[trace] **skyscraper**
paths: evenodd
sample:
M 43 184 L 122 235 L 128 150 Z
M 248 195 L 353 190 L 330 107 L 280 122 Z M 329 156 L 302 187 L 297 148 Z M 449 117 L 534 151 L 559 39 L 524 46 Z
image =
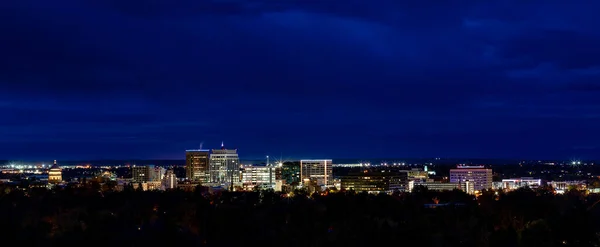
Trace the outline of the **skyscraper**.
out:
M 209 156 L 210 150 L 204 149 L 198 149 L 194 150 L 186 150 L 186 178 L 190 180 L 199 182 L 204 183 L 208 182 L 207 176 L 209 163 Z
M 209 172 L 209 182 L 214 184 L 225 185 L 229 187 L 236 183 L 240 183 L 240 167 L 239 158 L 237 153 L 237 149 L 225 149 L 222 143 L 221 149 L 213 149 L 210 155 Z
M 300 160 L 300 169 L 301 179 L 304 183 L 306 181 L 315 182 L 319 186 L 324 187 L 328 187 L 333 185 L 332 167 L 332 159 L 321 159 L 319 160 Z

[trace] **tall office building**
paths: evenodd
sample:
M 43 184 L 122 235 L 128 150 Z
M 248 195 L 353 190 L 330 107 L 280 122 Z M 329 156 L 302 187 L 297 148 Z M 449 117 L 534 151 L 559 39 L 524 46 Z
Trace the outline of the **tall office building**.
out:
M 204 149 L 197 149 L 195 150 L 186 150 L 186 179 L 203 183 L 209 182 L 207 180 L 209 161 L 209 156 L 210 150 Z
M 488 189 L 492 188 L 492 169 L 485 168 L 484 166 L 457 166 L 457 169 L 450 169 L 450 183 L 457 183 L 472 182 L 474 185 L 474 189 L 479 191 L 483 189 Z
M 300 169 L 301 179 L 303 183 L 307 181 L 314 182 L 319 186 L 324 187 L 328 187 L 333 186 L 332 165 L 332 159 L 320 159 L 318 160 L 300 160 Z
M 221 149 L 213 149 L 210 155 L 209 170 L 209 182 L 214 184 L 225 185 L 228 187 L 240 182 L 240 168 L 239 157 L 237 153 L 237 149 L 225 149 L 222 143 Z

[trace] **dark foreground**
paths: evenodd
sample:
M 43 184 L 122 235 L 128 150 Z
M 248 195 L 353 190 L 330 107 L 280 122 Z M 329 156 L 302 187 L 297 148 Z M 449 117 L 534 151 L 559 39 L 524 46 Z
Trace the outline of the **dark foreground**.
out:
M 590 207 L 600 198 L 592 195 L 586 196 L 576 190 L 564 195 L 555 195 L 548 189 L 531 190 L 525 189 L 497 196 L 492 192 L 488 192 L 476 199 L 459 191 L 435 193 L 422 188 L 413 193 L 388 195 L 370 195 L 345 192 L 308 196 L 298 191 L 292 196 L 274 193 L 224 193 L 220 195 L 203 195 L 198 192 L 171 191 L 159 192 L 128 191 L 102 193 L 89 188 L 72 188 L 50 191 L 43 189 L 26 192 L 2 188 L 0 192 L 0 229 L 4 245 L 9 246 L 167 246 L 352 246 L 529 246 L 598 246 L 600 227 L 600 207 Z

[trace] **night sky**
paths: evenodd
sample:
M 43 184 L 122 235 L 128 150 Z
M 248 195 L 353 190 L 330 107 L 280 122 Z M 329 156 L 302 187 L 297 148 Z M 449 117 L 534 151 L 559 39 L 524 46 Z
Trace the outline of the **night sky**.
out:
M 600 3 L 579 1 L 454 1 L 342 0 L 313 1 L 307 0 L 215 1 L 193 0 L 162 1 L 156 0 L 6 0 L 0 7 L 0 159 L 184 159 L 184 149 L 197 148 L 203 142 L 205 148 L 218 148 L 223 140 L 226 147 L 238 148 L 241 158 L 258 158 L 267 155 L 301 158 L 471 157 L 476 158 L 600 158 L 600 28 Z

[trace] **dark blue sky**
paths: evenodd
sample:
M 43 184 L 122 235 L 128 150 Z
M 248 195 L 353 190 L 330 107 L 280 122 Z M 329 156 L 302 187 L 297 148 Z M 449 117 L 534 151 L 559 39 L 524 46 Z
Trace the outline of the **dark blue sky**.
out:
M 198 147 L 202 141 L 205 147 L 218 147 L 223 140 L 228 147 L 236 147 L 244 158 L 262 157 L 267 154 L 288 157 L 404 157 L 599 158 L 600 94 L 600 4 L 591 5 L 589 1 L 450 1 L 398 1 L 330 0 L 326 1 L 274 0 L 251 1 L 145 0 L 21 0 L 2 2 L 0 9 L 0 158 L 11 159 L 184 158 L 183 150 Z

